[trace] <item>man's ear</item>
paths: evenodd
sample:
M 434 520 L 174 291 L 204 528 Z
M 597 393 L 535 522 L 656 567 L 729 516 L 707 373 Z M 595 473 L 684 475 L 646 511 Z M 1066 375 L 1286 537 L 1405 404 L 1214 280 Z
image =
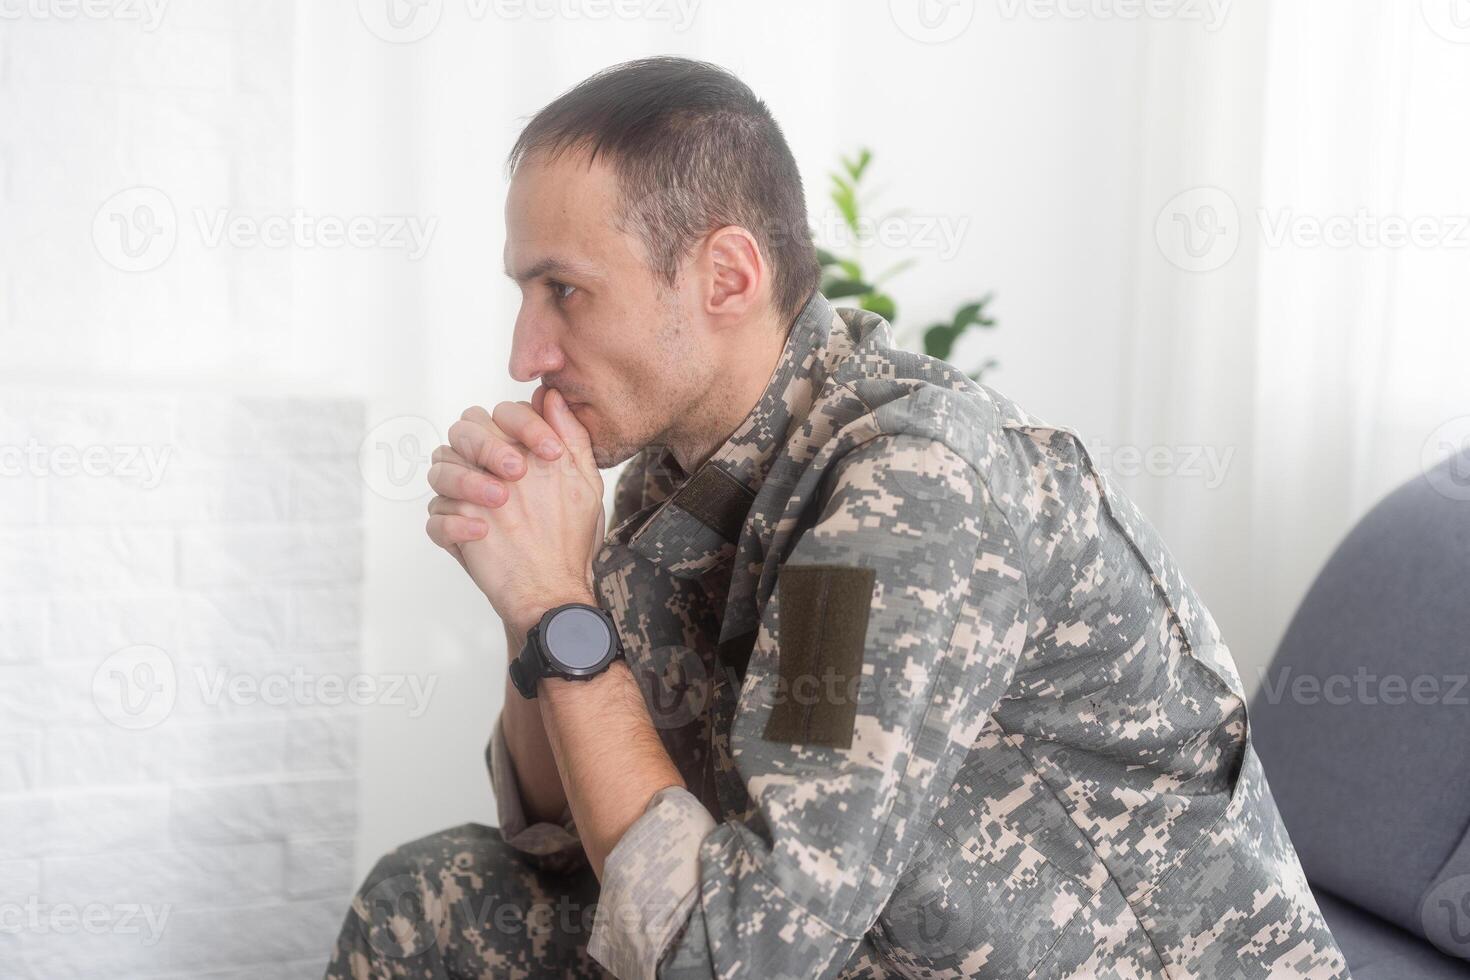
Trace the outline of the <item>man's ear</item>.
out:
M 718 229 L 706 237 L 702 258 L 708 285 L 704 302 L 704 313 L 717 318 L 743 319 L 764 307 L 769 289 L 769 268 L 757 242 L 748 230 L 737 224 Z

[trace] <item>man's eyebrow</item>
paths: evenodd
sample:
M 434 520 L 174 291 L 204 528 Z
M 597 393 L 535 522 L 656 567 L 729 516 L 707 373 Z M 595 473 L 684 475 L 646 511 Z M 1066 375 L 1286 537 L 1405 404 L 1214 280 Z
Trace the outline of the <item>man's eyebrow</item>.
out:
M 548 274 L 554 275 L 594 279 L 599 277 L 590 265 L 552 257 L 548 257 L 538 261 L 529 267 L 517 273 L 506 267 L 505 274 L 518 283 L 524 283 Z

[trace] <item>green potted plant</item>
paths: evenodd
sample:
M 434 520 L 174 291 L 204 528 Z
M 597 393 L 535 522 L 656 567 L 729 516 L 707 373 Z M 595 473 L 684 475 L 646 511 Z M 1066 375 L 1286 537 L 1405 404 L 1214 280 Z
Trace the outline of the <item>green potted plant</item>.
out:
M 830 196 L 844 223 L 854 236 L 854 252 L 848 255 L 840 255 L 819 246 L 817 252 L 822 269 L 822 292 L 830 301 L 851 300 L 853 305 L 880 315 L 898 330 L 896 301 L 882 285 L 914 264 L 914 259 L 907 259 L 872 277 L 865 272 L 860 257 L 863 209 L 868 204 L 862 183 L 873 158 L 872 151 L 864 147 L 855 158 L 840 156 L 841 172 L 832 171 Z M 980 299 L 961 305 L 950 320 L 934 323 L 921 331 L 923 353 L 948 361 L 958 340 L 970 329 L 993 329 L 997 321 L 986 311 L 994 295 L 988 293 Z M 987 359 L 967 375 L 978 382 L 984 372 L 996 366 L 995 359 Z M 896 216 L 905 213 L 900 209 L 882 217 Z

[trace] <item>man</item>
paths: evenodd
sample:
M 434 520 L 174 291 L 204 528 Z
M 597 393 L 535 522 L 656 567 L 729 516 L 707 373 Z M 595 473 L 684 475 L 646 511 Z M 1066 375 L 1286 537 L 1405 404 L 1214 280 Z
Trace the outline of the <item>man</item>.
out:
M 514 674 L 488 750 L 500 827 L 465 826 L 399 848 L 369 874 L 342 929 L 329 977 L 587 976 L 658 977 L 1346 977 L 1346 968 L 1307 886 L 1252 749 L 1241 683 L 1216 625 L 1146 521 L 1100 472 L 1072 431 L 1047 425 L 943 362 L 894 348 L 888 323 L 870 312 L 834 309 L 820 292 L 798 172 L 777 124 L 745 85 L 712 65 L 656 58 L 604 71 L 558 99 L 530 121 L 511 156 L 505 264 L 524 292 L 509 363 L 517 381 L 541 380 L 531 400 L 468 410 L 435 455 L 428 535 L 458 559 L 504 620 Z M 598 470 L 627 460 L 605 523 Z

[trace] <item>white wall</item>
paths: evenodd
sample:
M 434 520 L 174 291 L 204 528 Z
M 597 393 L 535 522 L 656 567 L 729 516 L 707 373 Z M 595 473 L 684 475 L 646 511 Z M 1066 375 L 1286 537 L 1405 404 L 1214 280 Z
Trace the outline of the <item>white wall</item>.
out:
M 253 976 L 310 974 L 335 936 L 351 885 L 356 812 L 357 714 L 338 685 L 358 673 L 362 526 L 356 452 L 362 426 L 360 406 L 342 401 L 255 399 L 90 387 L 84 392 L 49 386 L 0 394 L 0 444 L 27 452 L 5 454 L 7 507 L 0 517 L 0 617 L 0 827 L 0 899 L 5 909 L 0 965 L 6 977 L 191 976 L 238 967 Z M 94 925 L 78 932 L 77 914 L 95 915 Z
M 0 23 L 0 560 L 0 971 L 5 977 L 318 977 L 353 887 L 357 802 L 357 710 L 331 685 L 359 675 L 363 520 L 357 453 L 364 431 L 360 402 L 326 396 L 299 377 L 331 372 L 331 363 L 303 362 L 293 304 L 293 249 L 211 239 L 218 217 L 289 215 L 296 201 L 294 27 L 290 4 L 174 3 L 159 23 L 126 19 L 141 6 L 5 5 Z

